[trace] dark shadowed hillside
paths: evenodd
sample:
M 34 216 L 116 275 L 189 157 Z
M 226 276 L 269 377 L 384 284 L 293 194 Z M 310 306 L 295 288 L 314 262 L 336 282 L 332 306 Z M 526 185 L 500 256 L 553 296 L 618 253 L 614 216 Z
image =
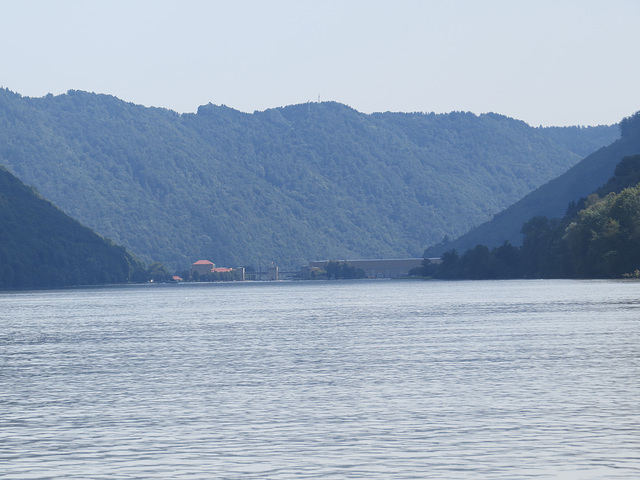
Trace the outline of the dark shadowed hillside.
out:
M 309 103 L 247 114 L 222 106 L 205 105 L 192 115 L 129 104 L 114 97 L 74 91 L 64 95 L 30 99 L 3 89 L 0 93 L 0 162 L 76 219 L 148 260 L 159 260 L 174 268 L 183 268 L 193 261 L 205 257 L 221 265 L 252 264 L 259 267 L 273 261 L 283 266 L 295 266 L 315 259 L 420 256 L 427 245 L 464 233 L 577 163 L 582 156 L 573 146 L 598 148 L 616 139 L 616 127 L 570 128 L 565 130 L 533 128 L 520 121 L 494 114 L 407 114 L 385 113 L 366 115 L 338 103 Z
M 0 166 L 0 289 L 20 288 L 53 287 L 127 282 L 137 269 L 144 271 L 144 265 L 133 258 L 122 248 L 99 236 L 62 212 L 48 201 L 44 200 L 7 171 Z

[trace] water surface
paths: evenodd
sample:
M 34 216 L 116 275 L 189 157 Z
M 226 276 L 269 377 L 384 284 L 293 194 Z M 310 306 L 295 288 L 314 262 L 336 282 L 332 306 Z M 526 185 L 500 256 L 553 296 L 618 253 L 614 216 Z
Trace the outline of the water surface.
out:
M 139 479 L 275 478 L 592 479 L 640 479 L 640 282 L 593 281 L 435 282 L 361 281 L 128 286 L 0 294 L 0 478 Z

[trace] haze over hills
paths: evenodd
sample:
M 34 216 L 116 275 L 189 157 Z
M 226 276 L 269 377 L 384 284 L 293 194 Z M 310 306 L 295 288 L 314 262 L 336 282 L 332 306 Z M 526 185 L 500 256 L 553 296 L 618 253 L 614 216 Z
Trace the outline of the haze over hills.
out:
M 625 157 L 640 153 L 640 112 L 632 116 L 624 119 L 620 123 L 621 137 L 610 145 L 597 150 L 563 174 L 543 185 L 495 216 L 494 218 L 452 241 L 430 247 L 424 252 L 425 256 L 439 256 L 445 251 L 455 249 L 461 252 L 481 244 L 490 247 L 499 246 L 506 240 L 515 245 L 520 245 L 523 237 L 521 231 L 523 224 L 533 217 L 540 216 L 551 218 L 560 218 L 564 216 L 570 203 L 576 202 L 592 193 L 613 175 L 617 165 Z
M 205 257 L 221 265 L 265 265 L 271 262 L 294 267 L 317 259 L 395 258 L 420 256 L 426 247 L 444 238 L 459 236 L 577 163 L 586 153 L 611 143 L 619 135 L 617 126 L 548 128 L 532 128 L 523 122 L 495 114 L 477 115 L 459 112 L 444 114 L 361 113 L 338 103 L 310 103 L 245 114 L 223 106 L 205 105 L 193 115 L 129 104 L 111 96 L 72 91 L 64 95 L 29 98 L 0 89 L 0 162 L 70 215 L 149 261 L 160 261 L 177 270 L 194 261 Z

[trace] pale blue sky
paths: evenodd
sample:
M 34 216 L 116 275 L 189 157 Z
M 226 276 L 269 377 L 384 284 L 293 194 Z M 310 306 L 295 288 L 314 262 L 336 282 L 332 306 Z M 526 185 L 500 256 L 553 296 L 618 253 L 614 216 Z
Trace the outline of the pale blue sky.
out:
M 137 0 L 0 0 L 0 85 L 29 97 L 75 89 L 111 94 L 131 102 L 191 113 L 204 103 L 223 104 L 247 112 L 309 101 L 337 100 L 363 112 L 394 111 L 450 112 L 456 109 L 478 113 L 492 111 L 526 121 L 532 125 L 589 125 L 614 123 L 640 109 L 640 59 L 637 32 L 640 21 L 640 0 L 423 0 L 263 1 Z

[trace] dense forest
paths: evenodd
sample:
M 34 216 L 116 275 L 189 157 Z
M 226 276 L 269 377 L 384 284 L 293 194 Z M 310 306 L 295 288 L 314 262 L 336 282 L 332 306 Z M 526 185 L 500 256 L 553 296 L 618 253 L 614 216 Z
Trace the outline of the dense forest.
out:
M 17 179 L 4 168 L 0 167 L 0 289 L 15 289 L 120 283 L 131 281 L 145 281 L 149 278 L 144 264 L 120 247 L 101 237 L 68 216 Z
M 224 266 L 277 264 L 294 268 L 311 260 L 338 258 L 395 258 L 420 256 L 427 246 L 447 236 L 454 239 L 579 162 L 584 155 L 616 140 L 617 126 L 552 128 L 533 128 L 523 122 L 495 114 L 477 115 L 461 112 L 447 114 L 395 113 L 363 114 L 337 102 L 308 103 L 246 114 L 224 106 L 204 105 L 191 115 L 126 103 L 112 96 L 77 91 L 31 99 L 4 89 L 0 91 L 0 162 L 28 185 L 34 185 L 43 196 L 98 233 L 115 241 L 147 262 L 162 261 L 173 271 L 186 268 L 194 261 L 204 257 Z
M 424 257 L 435 257 L 453 249 L 464 251 L 481 243 L 491 248 L 499 246 L 506 240 L 513 245 L 519 246 L 524 238 L 521 229 L 523 223 L 534 217 L 560 218 L 564 215 L 568 204 L 577 202 L 590 194 L 599 187 L 613 174 L 617 164 L 624 157 L 640 153 L 640 114 L 636 114 L 622 120 L 620 124 L 621 137 L 610 145 L 599 149 L 561 175 L 538 188 L 496 215 L 489 221 L 482 224 L 453 241 L 433 245 L 424 252 Z
M 499 279 L 522 278 L 607 278 L 640 277 L 640 153 L 622 158 L 615 168 L 613 176 L 603 185 L 587 197 L 569 204 L 563 217 L 550 219 L 545 216 L 535 216 L 523 224 L 521 230 L 523 237 L 522 246 L 516 247 L 506 240 L 502 245 L 491 248 L 480 244 L 460 255 L 455 248 L 442 254 L 442 263 L 436 265 L 427 260 L 413 273 L 444 279 Z M 621 121 L 622 139 L 640 139 L 640 113 Z

